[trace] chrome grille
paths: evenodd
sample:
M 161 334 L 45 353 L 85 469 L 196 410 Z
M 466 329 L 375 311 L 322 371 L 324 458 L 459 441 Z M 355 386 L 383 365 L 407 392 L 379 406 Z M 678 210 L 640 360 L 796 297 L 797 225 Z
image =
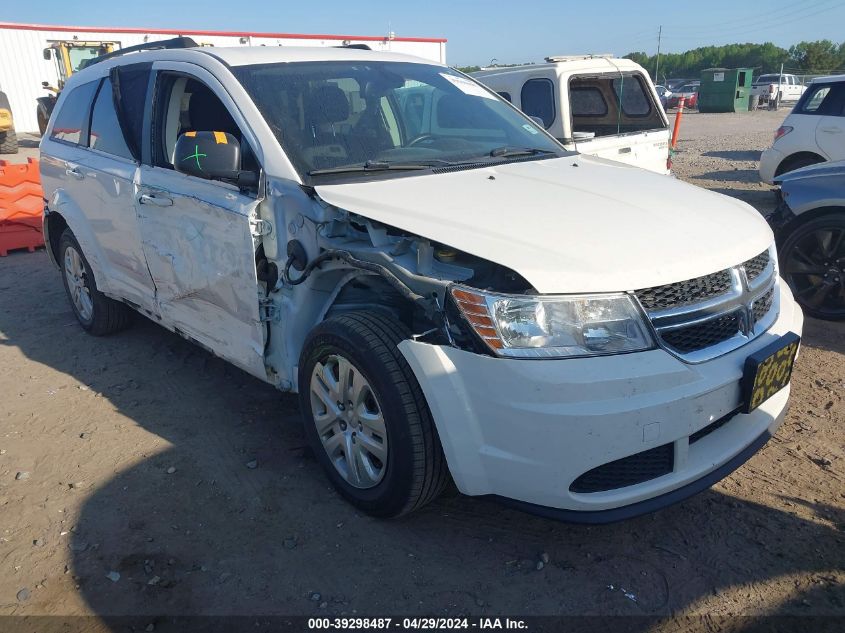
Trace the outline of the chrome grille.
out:
M 767 250 L 743 263 L 748 280 L 753 281 L 763 273 L 769 263 L 770 259 L 769 251 Z
M 773 258 L 768 250 L 734 267 L 693 279 L 639 290 L 633 292 L 648 315 L 662 346 L 685 361 L 693 363 L 711 359 L 733 350 L 755 338 L 771 326 L 779 311 L 776 289 L 777 278 Z
M 730 273 L 726 270 L 685 281 L 637 290 L 635 293 L 643 306 L 647 310 L 671 308 L 696 303 L 725 293 L 731 287 L 731 280 Z
M 754 320 L 756 322 L 763 318 L 768 313 L 772 306 L 774 295 L 774 288 L 772 288 L 758 299 L 754 301 L 752 309 Z

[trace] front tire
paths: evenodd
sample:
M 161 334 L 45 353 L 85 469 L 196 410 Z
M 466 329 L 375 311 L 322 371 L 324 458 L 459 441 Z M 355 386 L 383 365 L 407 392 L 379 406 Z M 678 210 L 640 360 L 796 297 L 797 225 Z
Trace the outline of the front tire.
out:
M 448 470 L 433 420 L 419 384 L 397 345 L 411 336 L 406 327 L 394 319 L 378 313 L 361 311 L 347 313 L 327 319 L 311 331 L 302 350 L 299 369 L 299 394 L 306 437 L 316 457 L 334 486 L 348 501 L 368 514 L 383 517 L 396 517 L 420 508 L 438 496 L 449 480 Z
M 784 278 L 792 289 L 795 299 L 809 316 L 826 320 L 845 320 L 845 211 L 834 214 L 823 216 L 800 225 L 789 234 L 780 250 L 780 267 Z
M 59 258 L 64 286 L 74 312 L 81 326 L 92 335 L 98 336 L 110 334 L 124 329 L 130 325 L 132 313 L 127 306 L 104 295 L 97 288 L 93 274 L 78 242 L 70 229 L 66 229 L 61 236 L 59 244 Z

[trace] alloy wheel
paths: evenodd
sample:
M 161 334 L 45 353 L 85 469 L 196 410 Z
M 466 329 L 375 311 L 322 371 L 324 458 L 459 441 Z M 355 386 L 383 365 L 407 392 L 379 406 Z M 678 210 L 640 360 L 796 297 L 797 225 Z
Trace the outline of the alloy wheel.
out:
M 93 315 L 93 303 L 88 282 L 88 277 L 80 254 L 73 246 L 69 246 L 65 249 L 64 258 L 64 271 L 70 296 L 80 318 L 87 322 L 91 320 Z
M 840 317 L 845 315 L 845 228 L 838 226 L 816 228 L 797 239 L 787 253 L 783 273 L 793 290 L 796 298 L 800 303 L 813 310 L 829 317 Z
M 382 409 L 370 384 L 358 368 L 342 355 L 332 354 L 322 361 L 315 364 L 310 381 L 310 399 L 314 422 L 322 445 L 335 468 L 348 484 L 356 488 L 363 489 L 375 487 L 383 478 L 387 469 L 388 449 L 388 440 Z

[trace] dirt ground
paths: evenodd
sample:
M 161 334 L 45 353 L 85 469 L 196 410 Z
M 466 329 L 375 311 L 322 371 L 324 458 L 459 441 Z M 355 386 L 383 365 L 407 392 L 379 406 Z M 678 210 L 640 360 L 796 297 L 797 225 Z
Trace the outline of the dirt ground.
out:
M 405 519 L 384 522 L 357 513 L 334 493 L 304 445 L 296 398 L 278 392 L 146 320 L 117 336 L 92 339 L 77 326 L 57 274 L 42 251 L 0 257 L 0 615 L 135 615 L 159 630 L 171 630 L 160 614 L 342 615 L 671 615 L 709 614 L 686 623 L 691 629 L 726 630 L 719 616 L 776 614 L 845 616 L 845 325 L 808 320 L 794 377 L 791 410 L 777 436 L 742 468 L 711 489 L 669 509 L 622 523 L 591 527 L 553 522 L 452 493 Z M 687 113 L 674 169 L 683 180 L 748 200 L 763 211 L 774 201 L 770 188 L 757 182 L 756 161 L 786 113 L 703 114 Z M 628 624 L 637 631 L 649 628 L 647 619 Z

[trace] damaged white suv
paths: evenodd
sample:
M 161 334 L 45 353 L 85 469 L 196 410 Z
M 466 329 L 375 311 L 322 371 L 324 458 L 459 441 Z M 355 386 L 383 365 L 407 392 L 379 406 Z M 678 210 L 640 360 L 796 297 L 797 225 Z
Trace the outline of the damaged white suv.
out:
M 736 468 L 761 447 L 782 422 L 803 316 L 777 272 L 772 233 L 759 214 L 742 202 L 624 165 L 567 151 L 540 127 L 493 92 L 446 66 L 406 56 L 349 48 L 202 48 L 140 51 L 102 58 L 67 81 L 41 145 L 46 237 L 79 321 L 93 335 L 117 331 L 136 310 L 278 388 L 299 393 L 307 438 L 331 481 L 352 503 L 372 514 L 397 517 L 434 499 L 451 478 L 465 495 L 494 495 L 527 510 L 578 521 L 605 522 L 649 511 L 705 489 Z

